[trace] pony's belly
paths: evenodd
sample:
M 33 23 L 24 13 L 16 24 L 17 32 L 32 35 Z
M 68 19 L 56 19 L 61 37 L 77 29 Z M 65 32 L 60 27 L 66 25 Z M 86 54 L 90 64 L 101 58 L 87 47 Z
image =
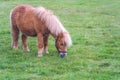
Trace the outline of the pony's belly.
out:
M 37 36 L 37 33 L 33 30 L 21 30 L 22 33 L 28 36 Z

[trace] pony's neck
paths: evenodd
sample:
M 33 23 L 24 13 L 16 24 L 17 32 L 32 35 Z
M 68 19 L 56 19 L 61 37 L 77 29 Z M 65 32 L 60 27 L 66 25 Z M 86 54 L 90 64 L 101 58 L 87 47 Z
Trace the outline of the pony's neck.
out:
M 57 35 L 51 34 L 56 41 L 57 39 L 59 36 L 60 35 Z
M 56 40 L 61 37 L 62 39 L 64 37 L 63 33 L 61 33 L 57 35 L 53 34 L 51 34 L 55 40 Z

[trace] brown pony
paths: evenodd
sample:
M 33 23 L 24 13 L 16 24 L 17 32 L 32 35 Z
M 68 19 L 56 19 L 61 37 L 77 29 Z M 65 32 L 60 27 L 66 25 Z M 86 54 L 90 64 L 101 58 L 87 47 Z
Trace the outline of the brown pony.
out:
M 21 5 L 16 7 L 11 11 L 10 16 L 11 27 L 12 41 L 12 48 L 17 49 L 18 47 L 18 42 L 20 31 L 22 34 L 22 44 L 23 50 L 28 51 L 29 51 L 29 49 L 27 44 L 27 40 L 28 36 L 37 36 L 38 40 L 38 55 L 39 57 L 43 55 L 42 54 L 43 52 L 48 53 L 47 47 L 48 43 L 48 39 L 50 34 L 54 37 L 55 41 L 55 45 L 61 57 L 63 57 L 67 55 L 67 46 L 73 45 L 72 44 L 72 42 L 70 36 L 68 32 L 63 26 L 59 20 L 52 12 L 48 10 L 43 7 L 41 7 L 35 8 L 29 5 Z

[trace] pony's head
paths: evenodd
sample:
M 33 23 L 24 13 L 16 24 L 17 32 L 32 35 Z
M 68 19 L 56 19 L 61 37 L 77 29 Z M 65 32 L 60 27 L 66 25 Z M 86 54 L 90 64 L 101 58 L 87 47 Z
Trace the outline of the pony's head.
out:
M 56 41 L 55 45 L 59 53 L 60 57 L 62 57 L 62 58 L 66 56 L 67 56 L 67 46 L 71 46 L 72 44 L 72 43 L 69 33 L 66 32 L 64 33 L 59 34 L 57 38 L 56 37 Z

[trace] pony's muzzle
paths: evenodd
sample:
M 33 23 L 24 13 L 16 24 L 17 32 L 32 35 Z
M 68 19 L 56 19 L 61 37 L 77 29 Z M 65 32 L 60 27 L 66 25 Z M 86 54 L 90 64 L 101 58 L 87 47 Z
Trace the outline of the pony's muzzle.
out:
M 66 54 L 68 53 L 64 53 L 60 52 L 60 57 L 63 58 L 68 55 Z

